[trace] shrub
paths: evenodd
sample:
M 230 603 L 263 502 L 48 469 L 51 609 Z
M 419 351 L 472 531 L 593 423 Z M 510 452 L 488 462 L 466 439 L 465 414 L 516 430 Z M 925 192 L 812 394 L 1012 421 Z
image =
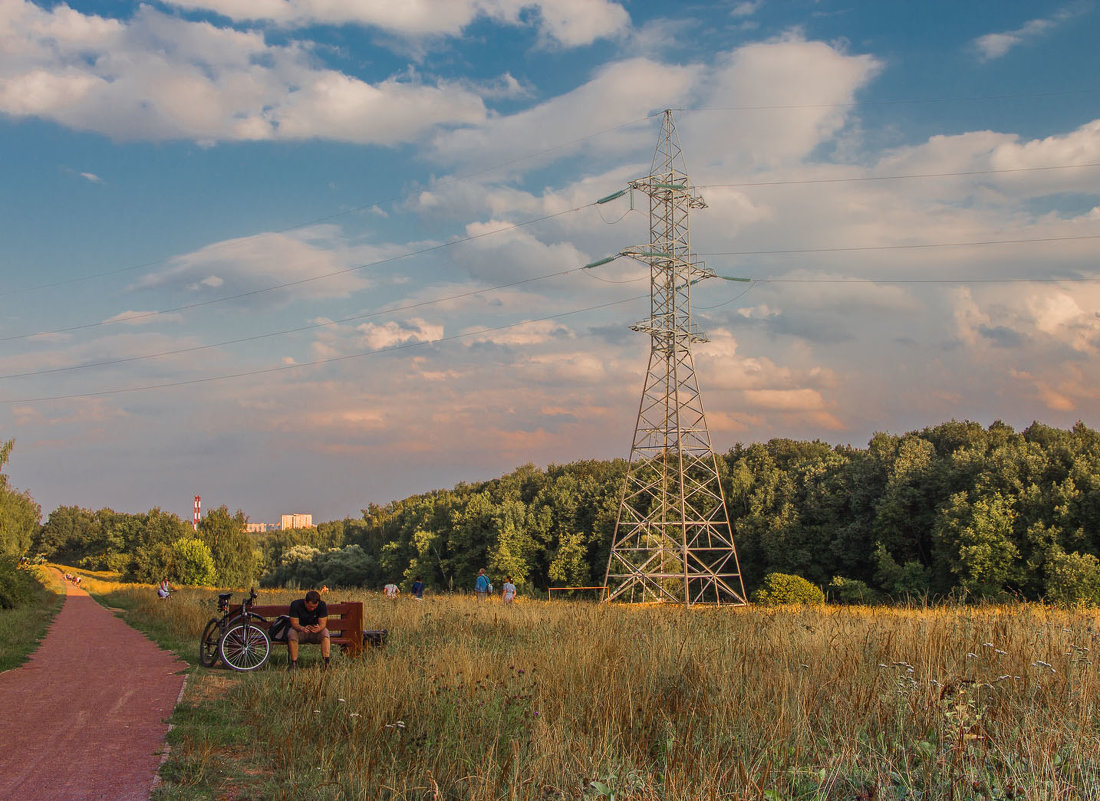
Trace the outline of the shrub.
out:
M 865 604 L 876 603 L 879 599 L 877 593 L 863 581 L 835 576 L 827 587 L 828 598 L 837 604 Z
M 37 582 L 28 571 L 19 569 L 17 556 L 0 556 L 0 609 L 13 609 L 29 604 L 33 601 Z
M 206 544 L 197 538 L 180 538 L 171 545 L 174 552 L 174 580 L 178 583 L 188 585 L 208 585 L 213 584 L 215 576 L 215 566 L 210 550 Z
M 1051 557 L 1047 565 L 1046 597 L 1050 602 L 1063 606 L 1100 605 L 1100 563 L 1094 555 L 1075 552 L 1067 553 L 1058 549 Z
M 774 572 L 766 575 L 762 584 L 753 595 L 753 600 L 757 603 L 768 605 L 793 604 L 819 604 L 824 603 L 825 597 L 821 589 L 800 576 Z

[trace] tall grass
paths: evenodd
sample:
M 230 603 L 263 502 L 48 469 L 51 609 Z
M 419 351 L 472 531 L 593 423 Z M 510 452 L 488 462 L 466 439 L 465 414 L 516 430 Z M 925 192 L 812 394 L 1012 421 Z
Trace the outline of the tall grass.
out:
M 182 798 L 207 793 L 232 797 L 304 799 L 610 799 L 1001 799 L 1100 799 L 1100 728 L 1095 719 L 1099 694 L 1096 615 L 1031 606 L 913 609 L 861 608 L 683 609 L 530 601 L 509 607 L 458 597 L 390 601 L 373 594 L 340 592 L 339 600 L 364 600 L 368 626 L 390 629 L 389 645 L 357 659 L 335 657 L 332 669 L 286 672 L 282 651 L 256 676 L 200 670 L 193 677 L 160 798 Z M 195 650 L 211 593 L 187 592 L 157 602 L 150 587 L 130 611 Z M 288 601 L 300 593 L 266 593 L 261 603 Z M 305 647 L 303 659 L 317 664 L 316 648 Z

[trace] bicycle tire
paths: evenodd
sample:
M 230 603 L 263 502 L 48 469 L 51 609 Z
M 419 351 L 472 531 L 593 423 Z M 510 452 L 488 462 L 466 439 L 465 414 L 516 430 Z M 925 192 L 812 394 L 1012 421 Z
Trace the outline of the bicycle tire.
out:
M 211 618 L 206 625 L 200 640 L 199 659 L 201 665 L 208 668 L 214 667 L 220 658 L 219 647 L 221 636 L 219 620 L 215 618 Z
M 265 631 L 254 624 L 239 623 L 230 627 L 219 642 L 219 653 L 223 662 L 232 669 L 241 672 L 245 672 L 258 669 L 266 663 L 271 653 L 270 641 Z

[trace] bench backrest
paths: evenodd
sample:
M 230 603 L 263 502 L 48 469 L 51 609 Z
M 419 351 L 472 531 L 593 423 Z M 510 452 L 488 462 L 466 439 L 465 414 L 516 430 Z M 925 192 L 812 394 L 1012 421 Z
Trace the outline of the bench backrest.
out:
M 331 641 L 343 647 L 349 655 L 359 655 L 363 647 L 364 611 L 362 602 L 341 602 L 337 603 L 327 603 L 328 616 L 327 627 L 332 634 Z M 280 615 L 289 614 L 289 605 L 255 605 L 250 608 L 253 613 L 272 619 Z

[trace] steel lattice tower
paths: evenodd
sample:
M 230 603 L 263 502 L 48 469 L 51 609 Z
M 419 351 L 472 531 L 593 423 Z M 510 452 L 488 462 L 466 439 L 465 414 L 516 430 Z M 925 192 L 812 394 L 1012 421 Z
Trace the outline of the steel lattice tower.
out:
M 651 281 L 651 315 L 631 329 L 651 335 L 651 349 L 624 489 L 605 578 L 605 600 L 673 602 L 687 604 L 745 604 L 745 594 L 717 464 L 705 418 L 691 350 L 691 343 L 707 339 L 693 327 L 691 311 L 691 286 L 715 274 L 690 254 L 688 210 L 707 206 L 688 179 L 671 111 L 665 110 L 661 135 L 649 176 L 629 183 L 631 188 L 649 195 L 650 243 L 621 252 L 649 265 Z

